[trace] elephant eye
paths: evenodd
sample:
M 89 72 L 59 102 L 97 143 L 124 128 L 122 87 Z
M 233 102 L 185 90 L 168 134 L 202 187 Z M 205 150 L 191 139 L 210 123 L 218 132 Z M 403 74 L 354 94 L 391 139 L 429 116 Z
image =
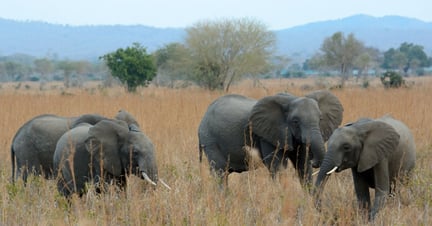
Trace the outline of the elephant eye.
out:
M 344 151 L 347 152 L 349 152 L 351 148 L 351 145 L 349 144 L 343 144 L 343 146 L 342 146 Z

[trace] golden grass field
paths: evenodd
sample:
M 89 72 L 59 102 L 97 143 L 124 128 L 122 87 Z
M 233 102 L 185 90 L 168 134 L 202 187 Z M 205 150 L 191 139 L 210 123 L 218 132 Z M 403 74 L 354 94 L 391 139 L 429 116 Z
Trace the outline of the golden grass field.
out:
M 128 94 L 120 87 L 102 89 L 94 88 L 61 90 L 57 89 L 40 91 L 31 84 L 25 88 L 15 89 L 15 84 L 2 84 L 0 91 L 0 225 L 358 225 L 367 224 L 363 215 L 357 209 L 350 170 L 333 175 L 327 184 L 323 201 L 323 209 L 320 213 L 314 208 L 311 197 L 302 190 L 292 166 L 283 171 L 275 182 L 270 179 L 267 169 L 263 168 L 239 174 L 229 175 L 229 192 L 221 192 L 209 172 L 207 160 L 199 163 L 197 129 L 209 103 L 225 93 L 207 91 L 199 88 L 173 89 L 154 87 L 139 89 L 137 94 Z M 26 187 L 21 183 L 10 185 L 11 170 L 10 147 L 12 138 L 22 124 L 36 115 L 50 113 L 67 116 L 74 116 L 86 113 L 98 113 L 112 118 L 119 109 L 125 109 L 135 116 L 144 132 L 148 135 L 155 145 L 160 178 L 164 179 L 173 189 L 169 190 L 159 185 L 157 189 L 150 189 L 146 183 L 133 176 L 128 179 L 128 187 L 123 191 L 116 191 L 114 187 L 100 197 L 92 192 L 82 198 L 73 197 L 71 206 L 57 193 L 55 181 L 32 177 Z M 417 163 L 412 180 L 406 187 L 399 188 L 400 195 L 389 199 L 384 209 L 380 212 L 375 221 L 375 225 L 432 225 L 432 77 L 410 78 L 411 87 L 385 90 L 378 81 L 372 81 L 370 88 L 364 89 L 352 82 L 345 88 L 331 91 L 341 100 L 345 110 L 343 124 L 363 117 L 379 117 L 387 113 L 404 122 L 412 129 L 417 147 Z M 319 88 L 314 79 L 263 80 L 257 88 L 250 80 L 232 86 L 231 92 L 258 98 L 280 92 L 289 92 L 299 96 Z M 305 90 L 306 85 L 310 90 Z

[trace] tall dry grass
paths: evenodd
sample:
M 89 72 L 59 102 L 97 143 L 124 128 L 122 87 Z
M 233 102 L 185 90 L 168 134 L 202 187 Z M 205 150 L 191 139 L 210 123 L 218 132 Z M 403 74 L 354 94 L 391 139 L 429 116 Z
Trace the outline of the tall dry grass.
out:
M 206 159 L 199 164 L 197 130 L 200 120 L 209 104 L 224 93 L 206 91 L 198 88 L 172 89 L 151 87 L 139 90 L 138 94 L 127 94 L 122 88 L 100 89 L 89 87 L 79 90 L 59 90 L 39 91 L 34 88 L 19 91 L 4 84 L 0 90 L 0 167 L 0 225 L 335 225 L 367 225 L 363 213 L 357 211 L 350 172 L 346 171 L 332 176 L 327 184 L 321 212 L 316 211 L 309 195 L 304 193 L 291 166 L 282 172 L 276 181 L 270 180 L 267 169 L 261 168 L 246 173 L 229 175 L 229 192 L 221 192 L 209 172 Z M 120 192 L 113 188 L 103 195 L 97 195 L 92 192 L 80 199 L 75 197 L 70 206 L 56 191 L 55 182 L 33 177 L 26 187 L 21 183 L 12 186 L 9 181 L 11 174 L 10 147 L 12 138 L 19 127 L 26 121 L 39 114 L 48 113 L 70 116 L 88 113 L 98 113 L 112 118 L 119 109 L 125 109 L 136 117 L 144 131 L 155 144 L 160 176 L 172 187 L 170 191 L 161 187 L 152 189 L 144 182 L 132 176 L 128 180 L 128 187 Z M 432 77 L 415 79 L 415 84 L 408 88 L 385 90 L 378 85 L 363 89 L 354 83 L 342 90 L 333 90 L 334 94 L 339 97 L 345 109 L 343 123 L 353 121 L 361 117 L 378 117 L 389 113 L 404 122 L 412 129 L 417 146 L 417 165 L 411 183 L 399 189 L 400 195 L 390 199 L 375 221 L 379 225 L 431 225 L 432 185 Z M 312 79 L 300 80 L 270 80 L 255 84 L 251 81 L 246 81 L 232 87 L 231 93 L 237 93 L 257 98 L 281 92 L 290 92 L 299 96 L 321 87 Z

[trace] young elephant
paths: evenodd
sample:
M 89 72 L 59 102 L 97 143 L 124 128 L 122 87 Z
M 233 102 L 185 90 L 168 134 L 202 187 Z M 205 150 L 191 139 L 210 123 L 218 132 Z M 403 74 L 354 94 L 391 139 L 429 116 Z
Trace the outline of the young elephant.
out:
M 18 130 L 12 141 L 11 149 L 12 171 L 12 181 L 20 177 L 26 182 L 29 173 L 33 173 L 37 175 L 43 174 L 47 178 L 53 178 L 53 169 L 53 156 L 58 139 L 67 131 L 75 125 L 83 122 L 93 124 L 105 118 L 105 117 L 95 114 L 86 114 L 79 117 L 64 117 L 48 114 L 43 114 L 35 117 L 28 121 L 22 126 Z
M 146 180 L 155 186 L 158 181 L 158 173 L 153 145 L 149 138 L 134 125 L 128 126 L 125 121 L 115 120 L 102 120 L 93 126 L 85 123 L 79 125 L 64 134 L 58 141 L 54 155 L 54 167 L 58 172 L 58 191 L 68 198 L 72 193 L 84 194 L 85 182 L 94 182 L 97 186 L 98 190 L 103 189 L 104 182 L 113 182 L 121 186 L 125 185 L 127 175 L 134 174 Z
M 226 95 L 219 98 L 210 105 L 201 122 L 198 131 L 200 150 L 200 161 L 203 152 L 205 153 L 212 170 L 216 172 L 219 177 L 224 179 L 226 185 L 228 175 L 233 172 L 241 172 L 249 170 L 245 146 L 251 146 L 257 148 L 261 158 L 273 177 L 282 165 L 286 167 L 289 159 L 297 171 L 302 185 L 310 185 L 312 166 L 319 167 L 325 152 L 324 143 L 330 135 L 341 123 L 343 108 L 337 97 L 327 91 L 317 91 L 308 94 L 304 97 L 299 97 L 289 94 L 279 94 L 256 100 L 238 95 Z
M 357 199 L 361 208 L 371 208 L 369 212 L 369 219 L 372 220 L 380 209 L 384 205 L 386 197 L 391 193 L 391 189 L 399 177 L 405 176 L 414 168 L 416 157 L 414 139 L 409 129 L 403 123 L 389 116 L 385 116 L 376 120 L 368 119 L 363 119 L 335 130 L 329 139 L 328 144 L 328 149 L 315 184 L 316 203 L 319 203 L 320 195 L 324 188 L 326 180 L 334 171 L 338 172 L 350 168 L 352 172 Z M 375 199 L 373 205 L 371 204 L 369 188 L 375 188 Z

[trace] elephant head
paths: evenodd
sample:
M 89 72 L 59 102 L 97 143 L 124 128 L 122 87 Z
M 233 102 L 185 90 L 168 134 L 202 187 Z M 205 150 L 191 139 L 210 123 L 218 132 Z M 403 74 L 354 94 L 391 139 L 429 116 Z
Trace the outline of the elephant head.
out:
M 115 117 L 115 119 L 125 121 L 128 125 L 130 127 L 134 127 L 134 126 L 139 128 L 140 126 L 136 119 L 128 112 L 122 109 L 121 108 Z
M 102 175 L 100 171 L 102 170 L 114 177 L 118 178 L 132 173 L 148 181 L 155 186 L 158 181 L 158 172 L 154 152 L 154 148 L 152 143 L 146 135 L 139 130 L 139 127 L 133 126 L 131 130 L 124 121 L 118 120 L 102 120 L 94 126 L 89 129 L 89 137 L 86 141 L 87 150 L 89 150 L 93 157 L 93 160 L 100 169 L 95 169 L 97 175 Z
M 312 167 L 319 167 L 324 157 L 325 151 L 324 143 L 333 131 L 340 125 L 342 118 L 343 108 L 337 97 L 327 91 L 317 91 L 302 97 L 298 97 L 288 94 L 280 94 L 263 98 L 253 107 L 249 120 L 249 126 L 253 134 L 271 145 L 273 150 L 269 151 L 261 150 L 263 159 L 269 154 L 274 154 L 275 151 L 282 150 L 291 152 L 301 150 L 306 150 L 306 154 L 313 160 Z M 281 159 L 277 160 L 272 161 L 281 161 Z
M 345 126 L 334 131 L 328 142 L 328 151 L 325 157 L 316 183 L 320 185 L 324 177 L 334 172 L 339 172 L 348 168 L 353 168 L 358 172 L 363 172 L 371 168 L 384 159 L 389 157 L 399 144 L 399 135 L 394 128 L 386 123 L 378 121 L 364 119 L 355 123 L 345 125 Z
M 329 140 L 327 145 L 328 149 L 320 169 L 315 185 L 315 191 L 317 198 L 323 190 L 325 185 L 326 180 L 331 173 L 335 172 L 339 172 L 345 169 L 351 168 L 353 172 L 362 173 L 372 168 L 385 159 L 389 158 L 396 149 L 399 143 L 400 136 L 396 130 L 390 125 L 384 122 L 368 119 L 362 119 L 356 122 L 348 124 L 334 131 Z M 375 187 L 373 178 L 369 178 L 370 187 Z

